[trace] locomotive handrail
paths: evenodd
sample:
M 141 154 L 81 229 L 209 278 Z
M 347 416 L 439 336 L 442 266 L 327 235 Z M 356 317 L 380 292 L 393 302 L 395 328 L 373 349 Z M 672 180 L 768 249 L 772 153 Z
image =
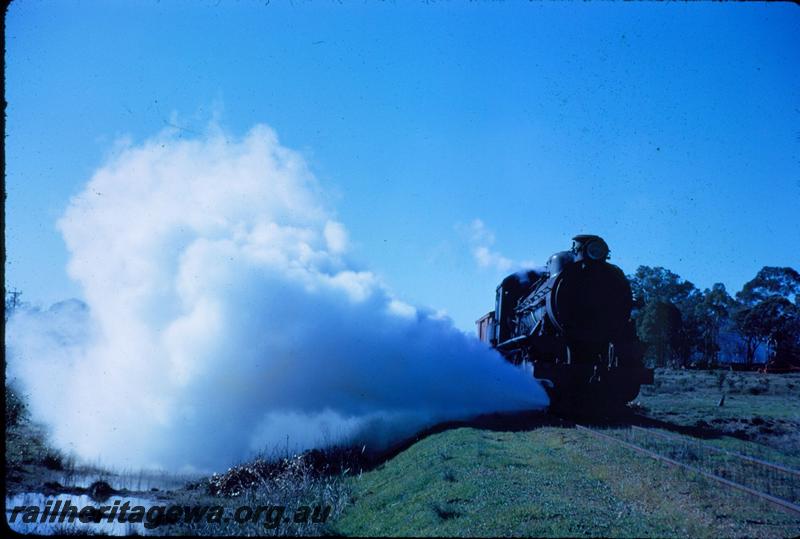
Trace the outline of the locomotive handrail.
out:
M 497 345 L 497 348 L 503 350 L 508 349 L 513 346 L 523 343 L 529 338 L 529 335 L 521 335 L 507 340 L 502 342 Z
M 516 310 L 525 310 L 541 302 L 542 299 L 546 297 L 549 292 L 550 292 L 552 287 L 545 286 L 535 290 L 535 291 L 517 305 Z

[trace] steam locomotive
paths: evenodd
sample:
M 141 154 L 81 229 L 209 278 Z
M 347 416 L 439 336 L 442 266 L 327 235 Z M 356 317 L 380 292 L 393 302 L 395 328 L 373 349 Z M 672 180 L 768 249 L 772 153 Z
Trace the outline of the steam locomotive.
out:
M 574 236 L 571 250 L 556 253 L 550 257 L 546 267 L 522 271 L 508 276 L 497 286 L 495 309 L 476 322 L 480 339 L 495 348 L 509 361 L 515 364 L 527 363 L 533 366 L 533 376 L 541 381 L 551 399 L 550 410 L 572 413 L 596 412 L 620 408 L 637 397 L 641 384 L 653 384 L 653 370 L 645 367 L 643 361 L 644 347 L 637 337 L 631 315 L 633 304 L 630 284 L 620 268 L 608 262 L 610 248 L 601 237 L 594 235 Z

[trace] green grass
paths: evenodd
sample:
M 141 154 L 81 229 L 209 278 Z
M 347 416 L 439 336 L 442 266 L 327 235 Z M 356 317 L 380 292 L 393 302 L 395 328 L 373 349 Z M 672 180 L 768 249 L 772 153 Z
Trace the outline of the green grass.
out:
M 730 490 L 693 473 L 671 467 L 611 442 L 604 442 L 571 428 L 543 427 L 524 432 L 507 432 L 462 428 L 430 436 L 374 470 L 349 480 L 351 503 L 333 524 L 333 531 L 346 535 L 478 536 L 495 535 L 538 536 L 683 537 L 790 537 L 800 535 L 800 516 L 790 514 L 746 494 Z M 644 389 L 638 401 L 638 411 L 670 426 L 702 431 L 706 443 L 800 468 L 800 376 L 723 372 L 658 370 L 655 385 Z M 717 406 L 724 393 L 725 404 Z
M 642 405 L 640 412 L 648 416 L 674 425 L 699 428 L 717 434 L 705 441 L 727 449 L 746 453 L 800 468 L 800 374 L 762 374 L 754 372 L 699 371 L 659 369 L 656 374 L 656 385 L 644 386 L 637 401 Z M 720 398 L 725 395 L 724 405 L 719 406 Z
M 766 506 L 740 493 L 723 490 L 701 478 L 683 473 L 617 445 L 610 445 L 573 429 L 546 427 L 527 432 L 495 432 L 464 428 L 428 437 L 376 470 L 351 479 L 352 503 L 334 525 L 335 532 L 348 535 L 556 536 L 665 537 L 794 536 L 800 533 L 800 519 Z

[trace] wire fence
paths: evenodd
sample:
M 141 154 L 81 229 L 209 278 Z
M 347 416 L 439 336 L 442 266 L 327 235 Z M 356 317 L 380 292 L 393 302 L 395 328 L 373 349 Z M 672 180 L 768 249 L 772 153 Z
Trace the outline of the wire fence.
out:
M 614 437 L 680 463 L 738 484 L 773 497 L 781 499 L 796 505 L 800 505 L 800 471 L 783 465 L 715 447 L 693 438 L 664 433 L 639 427 L 614 432 Z

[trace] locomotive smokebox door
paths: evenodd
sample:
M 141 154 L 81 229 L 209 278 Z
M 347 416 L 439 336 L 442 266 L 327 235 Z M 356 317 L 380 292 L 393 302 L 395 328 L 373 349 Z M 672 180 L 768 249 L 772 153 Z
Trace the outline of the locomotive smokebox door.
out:
M 551 320 L 558 329 L 572 340 L 596 342 L 616 340 L 624 331 L 629 322 L 632 305 L 631 289 L 626 277 L 619 268 L 610 264 L 584 264 L 576 263 L 568 266 L 557 276 L 547 297 L 547 311 Z

